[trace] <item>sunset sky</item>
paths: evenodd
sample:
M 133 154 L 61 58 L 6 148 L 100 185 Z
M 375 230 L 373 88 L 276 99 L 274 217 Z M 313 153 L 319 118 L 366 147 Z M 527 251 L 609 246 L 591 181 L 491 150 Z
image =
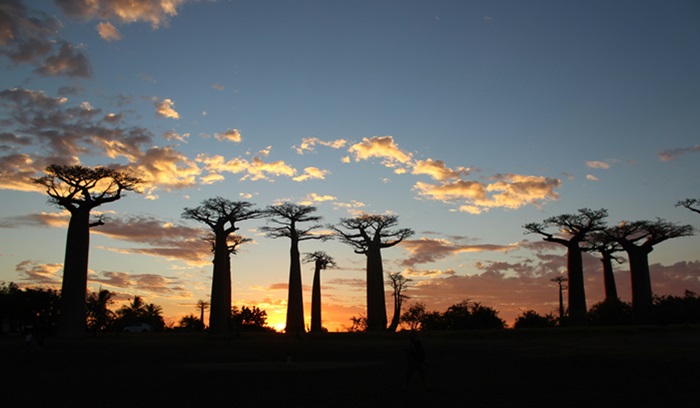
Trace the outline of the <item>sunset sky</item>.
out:
M 543 314 L 557 311 L 558 291 L 551 279 L 565 272 L 565 249 L 524 232 L 522 225 L 586 207 L 609 209 L 609 223 L 660 218 L 700 228 L 700 215 L 674 205 L 684 198 L 700 198 L 700 4 L 696 1 L 370 1 L 2 0 L 0 8 L 0 282 L 60 288 L 68 216 L 28 181 L 50 164 L 127 165 L 146 182 L 142 194 L 132 194 L 93 213 L 106 215 L 106 225 L 92 229 L 89 288 L 114 291 L 120 304 L 136 295 L 162 306 L 168 323 L 198 312 L 194 304 L 209 297 L 212 267 L 204 226 L 181 218 L 182 210 L 215 196 L 252 202 L 259 208 L 286 201 L 317 206 L 325 225 L 363 213 L 399 215 L 399 227 L 416 231 L 409 240 L 383 252 L 385 272 L 401 272 L 410 279 L 407 305 L 422 301 L 429 310 L 441 311 L 466 299 L 495 308 L 509 324 L 525 309 Z M 266 238 L 259 230 L 266 220 L 240 222 L 240 234 L 253 240 L 232 257 L 233 305 L 260 306 L 272 327 L 283 329 L 286 310 L 289 240 Z M 365 313 L 365 258 L 338 241 L 304 241 L 301 252 L 326 251 L 339 266 L 322 274 L 323 325 L 332 332 L 351 326 L 350 318 Z M 700 236 L 661 242 L 649 256 L 654 294 L 682 295 L 686 289 L 700 293 Z M 585 285 L 588 307 L 604 299 L 600 263 L 595 255 L 585 255 Z M 618 291 L 623 300 L 630 301 L 628 263 L 615 266 Z M 312 264 L 303 265 L 306 324 L 310 324 Z M 387 295 L 387 313 L 391 320 L 392 300 Z

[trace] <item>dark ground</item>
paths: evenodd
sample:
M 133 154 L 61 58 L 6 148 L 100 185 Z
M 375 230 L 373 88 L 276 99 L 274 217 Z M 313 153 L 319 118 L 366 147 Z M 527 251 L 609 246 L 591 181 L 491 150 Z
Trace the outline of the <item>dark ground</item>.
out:
M 431 389 L 427 389 L 416 375 L 405 388 L 407 334 L 332 333 L 316 336 L 306 335 L 301 338 L 277 334 L 243 334 L 237 338 L 213 340 L 202 334 L 171 333 L 113 334 L 70 341 L 48 337 L 41 348 L 24 345 L 24 339 L 16 335 L 0 336 L 3 380 L 0 387 L 2 407 L 191 407 L 203 406 L 250 407 L 672 407 L 700 407 L 700 327 L 688 327 L 648 327 L 609 329 L 556 329 L 419 333 L 426 350 Z

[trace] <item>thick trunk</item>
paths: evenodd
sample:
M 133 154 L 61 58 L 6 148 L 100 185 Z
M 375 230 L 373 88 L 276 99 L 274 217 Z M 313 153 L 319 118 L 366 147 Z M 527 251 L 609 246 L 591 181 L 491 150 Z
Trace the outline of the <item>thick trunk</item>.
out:
M 633 316 L 636 323 L 645 324 L 652 322 L 652 308 L 653 304 L 649 265 L 648 264 L 648 252 L 645 248 L 637 247 L 631 247 L 627 249 L 630 265 L 632 293 L 632 300 Z
M 60 320 L 58 329 L 61 336 L 68 337 L 79 337 L 85 334 L 86 326 L 86 303 L 89 248 L 89 211 L 79 208 L 72 211 L 69 223 L 67 235 L 61 296 Z
M 298 247 L 298 241 L 292 240 L 290 252 L 290 271 L 288 293 L 288 300 L 285 332 L 289 333 L 301 333 L 305 332 L 302 286 L 301 272 L 300 255 Z
M 311 323 L 310 332 L 322 332 L 321 303 L 321 296 L 320 279 L 321 269 L 319 265 L 316 265 L 314 274 L 312 292 L 311 319 Z
M 224 336 L 228 331 L 228 324 L 230 319 L 231 309 L 231 286 L 230 255 L 224 232 L 215 235 L 215 244 L 211 296 L 211 300 L 209 322 L 209 334 L 215 336 Z
M 582 254 L 577 242 L 571 242 L 568 246 L 567 258 L 568 276 L 568 296 L 569 318 L 569 323 L 573 325 L 587 325 L 587 310 L 584 283 L 582 258 Z
M 618 297 L 615 280 L 613 272 L 612 261 L 612 257 L 609 255 L 603 255 L 603 259 L 601 260 L 603 265 L 604 282 L 605 290 L 605 301 L 613 301 L 618 299 Z
M 367 331 L 385 331 L 387 327 L 387 322 L 385 298 L 383 268 L 380 249 L 378 246 L 375 248 L 369 248 L 366 254 L 367 258 L 367 266 L 366 270 L 367 278 Z

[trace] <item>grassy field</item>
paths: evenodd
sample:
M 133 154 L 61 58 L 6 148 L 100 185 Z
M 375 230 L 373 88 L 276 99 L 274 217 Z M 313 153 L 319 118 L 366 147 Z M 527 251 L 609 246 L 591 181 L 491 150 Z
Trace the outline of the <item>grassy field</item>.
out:
M 696 407 L 700 400 L 700 327 L 637 327 L 609 329 L 564 329 L 419 333 L 426 350 L 431 387 L 427 387 L 416 375 L 406 387 L 405 351 L 408 341 L 407 333 L 334 333 L 296 337 L 277 334 L 243 334 L 236 338 L 213 340 L 202 334 L 171 333 L 115 334 L 70 341 L 49 337 L 40 349 L 26 346 L 21 337 L 9 335 L 0 338 L 3 358 L 2 407 L 185 407 L 208 406 L 245 407 L 668 407 Z

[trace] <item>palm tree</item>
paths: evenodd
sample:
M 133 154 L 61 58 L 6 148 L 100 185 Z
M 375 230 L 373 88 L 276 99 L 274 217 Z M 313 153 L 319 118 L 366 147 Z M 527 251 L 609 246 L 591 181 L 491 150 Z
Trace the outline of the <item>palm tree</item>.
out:
M 88 294 L 86 308 L 88 329 L 95 332 L 106 330 L 109 326 L 114 318 L 114 313 L 108 307 L 115 302 L 112 299 L 113 293 L 105 289 L 101 289 L 96 293 L 93 292 Z

